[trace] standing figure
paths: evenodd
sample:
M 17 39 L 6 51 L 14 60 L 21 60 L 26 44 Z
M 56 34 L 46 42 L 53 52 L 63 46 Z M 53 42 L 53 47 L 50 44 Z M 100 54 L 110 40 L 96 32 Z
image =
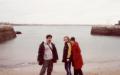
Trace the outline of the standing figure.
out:
M 37 59 L 39 63 L 39 65 L 42 65 L 41 72 L 40 70 L 40 75 L 45 75 L 46 69 L 47 71 L 47 75 L 51 75 L 53 68 L 53 63 L 56 63 L 58 59 L 57 48 L 56 50 L 55 44 L 52 43 L 52 35 L 47 35 L 46 37 L 46 41 L 44 41 L 40 44 L 38 54 L 38 58 Z
M 83 65 L 83 61 L 81 53 L 81 50 L 78 43 L 76 42 L 74 37 L 71 37 L 72 51 L 72 63 L 74 70 L 74 75 L 83 75 L 83 73 L 81 69 Z
M 64 42 L 63 56 L 62 62 L 64 62 L 64 64 L 67 75 L 72 75 L 71 70 L 71 45 L 70 40 L 68 36 L 65 36 L 64 39 L 65 44 Z

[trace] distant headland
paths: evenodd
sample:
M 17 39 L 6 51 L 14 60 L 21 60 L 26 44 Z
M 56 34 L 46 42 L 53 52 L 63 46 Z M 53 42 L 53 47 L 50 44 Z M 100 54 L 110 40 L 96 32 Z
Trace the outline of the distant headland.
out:
M 16 37 L 16 32 L 14 30 L 13 26 L 6 24 L 8 25 L 0 25 L 0 43 L 4 42 L 8 40 L 10 40 Z

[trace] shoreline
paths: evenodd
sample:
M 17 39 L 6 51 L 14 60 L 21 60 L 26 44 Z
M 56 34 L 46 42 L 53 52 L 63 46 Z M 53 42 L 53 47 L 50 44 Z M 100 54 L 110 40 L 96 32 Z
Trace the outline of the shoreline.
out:
M 26 24 L 28 25 L 24 24 L 26 25 L 22 24 L 18 24 L 18 25 L 17 24 L 13 25 L 12 23 L 12 26 L 93 26 L 94 25 L 85 25 L 73 24 L 68 25 L 70 24 Z
M 10 64 L 0 64 L 0 69 L 4 68 L 2 69 L 7 68 L 9 69 L 10 67 L 11 69 L 14 68 L 19 68 L 31 66 L 38 65 L 38 63 L 33 61 L 29 62 L 25 62 L 17 63 L 12 64 L 14 63 Z M 86 61 L 88 60 L 84 61 L 85 63 L 84 62 L 85 65 L 92 64 L 107 64 L 116 63 L 120 63 L 120 60 L 118 59 L 114 60 L 110 60 L 98 61 L 99 60 L 92 61 Z M 55 64 L 59 65 L 64 66 L 64 65 L 60 60 L 56 63 Z
M 94 63 L 84 64 L 83 68 L 82 68 L 84 75 L 120 75 L 120 67 L 119 69 L 120 63 L 118 62 L 113 62 L 111 63 L 106 63 L 102 64 L 96 63 L 97 64 Z M 0 68 L 0 75 L 39 75 L 40 69 L 41 71 L 41 66 L 40 66 L 36 64 L 34 65 L 26 66 L 22 67 L 12 68 Z M 56 63 L 58 64 L 54 64 L 54 67 L 52 75 L 57 75 L 55 74 L 60 75 L 66 75 L 66 73 L 64 69 L 64 64 L 62 63 Z M 72 71 L 73 73 L 73 70 Z
M 32 66 L 19 68 L 9 69 L 0 69 L 0 75 L 39 75 L 39 74 L 41 67 L 37 65 Z M 83 70 L 84 75 L 120 75 L 120 69 L 110 70 L 112 69 L 107 70 L 109 69 L 100 70 L 102 69 L 95 69 L 97 70 L 85 71 Z M 54 69 L 52 73 L 52 75 L 57 75 L 55 74 L 60 75 L 66 75 L 66 74 L 65 70 L 61 70 L 61 69 L 58 71 L 59 66 L 58 68 L 56 67 L 54 67 Z

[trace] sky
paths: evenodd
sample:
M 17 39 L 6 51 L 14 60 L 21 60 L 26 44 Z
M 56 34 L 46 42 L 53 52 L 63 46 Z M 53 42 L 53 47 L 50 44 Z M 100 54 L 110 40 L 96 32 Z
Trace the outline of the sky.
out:
M 21 23 L 27 23 L 44 24 L 107 24 L 113 24 L 117 23 L 118 20 L 120 20 L 120 0 L 0 0 L 0 21 L 3 22 Z

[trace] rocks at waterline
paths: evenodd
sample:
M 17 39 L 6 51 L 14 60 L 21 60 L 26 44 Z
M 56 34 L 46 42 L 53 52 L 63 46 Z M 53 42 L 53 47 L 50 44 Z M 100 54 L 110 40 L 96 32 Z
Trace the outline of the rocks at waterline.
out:
M 16 34 L 13 27 L 10 25 L 0 25 L 0 43 L 1 43 L 14 38 L 16 37 Z
M 120 36 L 120 26 L 119 25 L 109 26 L 101 26 L 95 25 L 97 26 L 93 26 L 91 30 L 91 34 L 94 35 L 101 35 L 114 36 Z
M 22 34 L 22 32 L 18 31 L 16 31 L 16 34 Z

